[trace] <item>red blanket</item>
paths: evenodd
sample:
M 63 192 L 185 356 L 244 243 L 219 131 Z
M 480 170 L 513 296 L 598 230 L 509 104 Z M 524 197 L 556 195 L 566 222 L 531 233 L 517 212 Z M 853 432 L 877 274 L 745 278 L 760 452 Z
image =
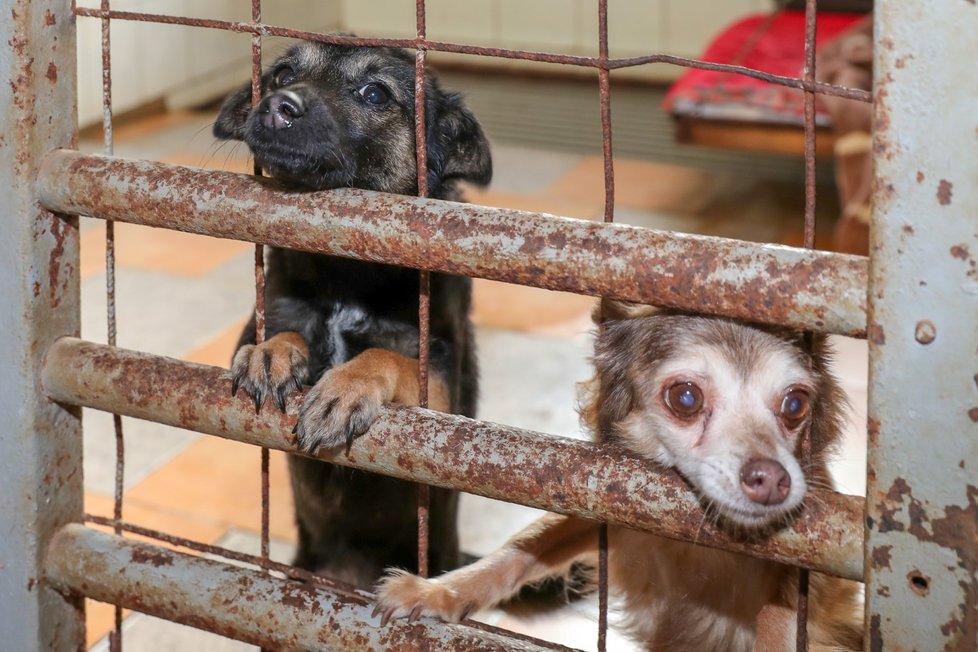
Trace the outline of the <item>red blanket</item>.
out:
M 800 91 L 737 74 L 690 69 L 668 90 L 663 107 L 669 114 L 725 120 L 775 122 L 803 124 L 803 95 Z M 717 36 L 702 55 L 701 60 L 716 63 L 733 63 L 765 72 L 792 77 L 803 75 L 805 16 L 803 11 L 784 10 L 780 12 L 768 26 L 763 25 L 770 15 L 764 14 L 752 16 L 735 23 Z M 864 14 L 834 13 L 820 13 L 817 17 L 816 48 L 835 37 L 862 18 Z M 827 124 L 828 116 L 818 100 L 816 106 L 816 119 L 818 124 Z M 744 45 L 753 39 L 757 39 L 748 49 Z

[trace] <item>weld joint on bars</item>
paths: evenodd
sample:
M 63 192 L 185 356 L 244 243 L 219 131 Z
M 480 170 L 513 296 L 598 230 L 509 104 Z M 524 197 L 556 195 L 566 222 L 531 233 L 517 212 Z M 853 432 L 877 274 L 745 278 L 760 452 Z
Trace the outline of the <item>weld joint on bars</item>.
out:
M 476 46 L 417 38 L 369 38 L 323 34 L 260 23 L 198 18 L 140 12 L 111 10 L 107 12 L 95 8 L 77 7 L 74 13 L 79 16 L 190 26 L 244 33 L 258 34 L 264 37 L 276 36 L 339 44 L 418 49 L 432 51 L 520 60 L 613 70 L 659 63 L 744 75 L 779 85 L 868 103 L 872 102 L 872 93 L 864 90 L 773 74 L 737 65 L 715 63 L 665 54 L 654 54 L 635 57 L 606 59 L 602 58 Z
M 39 201 L 48 210 L 165 228 L 371 261 L 649 304 L 856 337 L 865 337 L 868 260 L 862 257 L 558 217 L 546 214 L 350 189 L 308 193 L 287 192 L 272 180 L 246 175 L 57 150 L 45 156 L 37 179 Z

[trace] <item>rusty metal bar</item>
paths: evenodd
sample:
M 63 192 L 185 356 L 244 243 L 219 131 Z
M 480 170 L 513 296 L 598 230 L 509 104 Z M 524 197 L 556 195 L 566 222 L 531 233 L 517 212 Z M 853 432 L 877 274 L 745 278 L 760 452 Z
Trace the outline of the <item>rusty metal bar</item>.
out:
M 48 582 L 67 595 L 83 595 L 267 648 L 297 650 L 384 650 L 419 649 L 524 651 L 554 649 L 461 625 L 449 625 L 427 618 L 411 623 L 398 619 L 381 628 L 379 617 L 372 617 L 369 596 L 364 592 L 347 593 L 265 575 L 261 572 L 179 552 L 72 524 L 61 529 L 53 538 L 47 550 L 44 569 Z
M 284 192 L 271 180 L 237 174 L 58 151 L 49 154 L 39 176 L 40 199 L 49 209 L 387 263 L 666 306 L 805 329 L 864 336 L 867 258 L 861 257 L 570 219 L 543 214 L 348 189 L 314 193 Z
M 610 447 L 422 410 L 391 407 L 384 410 L 378 422 L 349 449 L 317 452 L 316 459 L 397 477 L 649 531 L 855 579 L 862 578 L 862 500 L 822 489 L 813 489 L 805 510 L 794 524 L 764 542 L 751 544 L 718 530 L 704 517 L 694 494 L 677 474 Z M 258 414 L 230 396 L 230 381 L 225 370 L 63 337 L 48 351 L 43 374 L 44 389 L 53 400 L 109 411 L 297 454 L 291 432 L 301 395 L 290 396 L 286 415 L 271 409 Z
M 114 10 L 108 15 L 113 19 L 190 26 L 266 36 L 276 36 L 330 43 L 415 49 L 421 44 L 418 39 L 369 38 L 311 32 L 248 22 L 229 21 L 150 13 Z M 667 54 L 653 54 L 637 57 L 609 59 L 607 65 L 611 70 L 659 63 L 745 75 L 779 85 L 867 102 L 872 102 L 872 95 L 867 91 L 777 75 L 736 65 L 712 63 Z M 467 45 L 424 39 L 423 48 L 431 51 L 551 63 L 582 67 L 601 68 L 599 58 Z M 97 17 L 103 15 L 95 9 L 79 7 L 75 10 L 76 16 Z
M 867 650 L 978 650 L 978 383 L 978 80 L 974 64 L 978 59 L 978 42 L 974 37 L 978 9 L 972 1 L 942 4 L 939 11 L 924 3 L 876 3 L 874 62 L 874 192 L 872 197 L 869 350 L 869 434 L 866 537 Z
M 5 339 L 0 351 L 0 413 L 4 419 L 0 432 L 0 542 L 0 647 L 11 650 L 78 650 L 85 644 L 84 604 L 76 598 L 65 598 L 43 580 L 42 557 L 47 541 L 63 524 L 82 519 L 82 445 L 80 410 L 51 403 L 40 391 L 41 354 L 59 337 L 79 333 L 79 246 L 77 218 L 48 213 L 37 203 L 35 177 L 43 155 L 52 148 L 74 146 L 76 134 L 75 26 L 69 0 L 0 0 L 0 107 L 0 221 L 4 227 L 0 243 L 0 331 Z

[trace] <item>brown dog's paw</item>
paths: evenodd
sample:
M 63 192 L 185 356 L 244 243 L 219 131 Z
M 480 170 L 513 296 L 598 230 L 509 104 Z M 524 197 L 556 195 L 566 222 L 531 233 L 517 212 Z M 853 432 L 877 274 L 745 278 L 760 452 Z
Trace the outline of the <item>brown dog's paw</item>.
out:
M 258 345 L 245 345 L 238 349 L 233 359 L 230 372 L 232 380 L 232 396 L 241 388 L 253 398 L 257 413 L 266 400 L 270 396 L 284 413 L 286 406 L 286 396 L 301 388 L 308 375 L 308 351 L 304 342 L 296 333 L 281 333 Z
M 299 449 L 305 452 L 314 453 L 319 449 L 351 444 L 354 439 L 365 432 L 378 416 L 380 408 L 389 397 L 389 392 L 382 377 L 363 373 L 355 363 L 348 363 L 329 370 L 307 393 L 294 430 Z
M 427 579 L 399 570 L 392 570 L 379 583 L 376 588 L 377 597 L 374 615 L 382 613 L 382 627 L 393 617 L 407 616 L 411 622 L 422 615 L 434 615 L 451 622 L 458 622 L 466 618 L 472 607 L 455 591 L 437 580 Z

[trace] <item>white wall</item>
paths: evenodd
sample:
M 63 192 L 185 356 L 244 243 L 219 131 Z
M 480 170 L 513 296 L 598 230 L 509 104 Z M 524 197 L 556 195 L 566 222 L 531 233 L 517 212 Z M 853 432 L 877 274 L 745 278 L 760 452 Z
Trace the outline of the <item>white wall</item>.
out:
M 590 55 L 597 55 L 597 2 L 593 0 L 427 0 L 427 34 L 430 39 L 502 47 Z M 712 35 L 736 18 L 752 13 L 772 10 L 774 3 L 766 0 L 609 0 L 609 39 L 612 56 L 630 56 L 660 52 L 688 56 L 697 56 Z M 342 0 L 344 22 L 347 28 L 361 35 L 407 37 L 415 35 L 415 0 Z
M 251 35 L 216 30 L 118 20 L 111 22 L 112 96 L 113 111 L 120 113 L 163 97 L 170 106 L 178 107 L 219 97 L 233 87 L 250 79 Z M 79 124 L 83 126 L 101 121 L 102 109 L 101 62 L 101 21 L 96 18 L 78 17 L 78 48 Z M 239 21 L 250 21 L 250 3 L 243 0 L 113 0 L 111 9 Z M 312 31 L 337 30 L 340 26 L 340 5 L 336 2 L 311 2 L 307 0 L 274 0 L 263 3 L 263 21 L 276 25 Z M 287 45 L 284 39 L 264 38 L 263 54 L 274 56 Z M 79 6 L 99 6 L 98 0 L 80 0 Z
M 181 107 L 216 98 L 250 77 L 250 36 L 226 31 L 112 20 L 113 110 L 120 113 L 163 97 L 171 107 Z M 427 31 L 430 39 L 481 45 L 587 55 L 597 54 L 597 3 L 593 0 L 427 0 Z M 612 57 L 631 56 L 659 52 L 695 57 L 718 30 L 736 18 L 754 12 L 771 10 L 770 0 L 609 0 L 609 37 Z M 270 0 L 263 3 L 264 22 L 311 31 L 346 30 L 365 36 L 413 37 L 415 33 L 415 0 Z M 79 123 L 83 126 L 101 121 L 101 90 L 100 21 L 96 18 L 78 18 Z M 112 9 L 245 21 L 250 20 L 250 3 L 242 0 L 112 0 Z M 622 73 L 668 79 L 682 71 L 674 66 L 648 66 Z M 266 39 L 264 53 L 273 56 L 286 46 L 282 39 Z M 79 0 L 79 5 L 98 7 L 98 0 Z M 479 62 L 475 57 L 464 57 L 467 63 Z

